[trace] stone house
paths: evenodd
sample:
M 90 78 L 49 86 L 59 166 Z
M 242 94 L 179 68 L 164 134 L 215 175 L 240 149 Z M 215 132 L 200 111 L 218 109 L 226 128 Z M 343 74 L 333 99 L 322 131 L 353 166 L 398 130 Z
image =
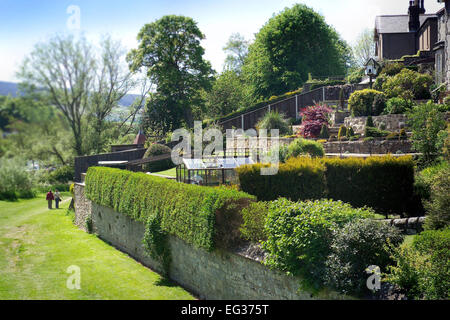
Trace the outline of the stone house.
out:
M 416 55 L 418 51 L 431 52 L 433 46 L 437 40 L 437 14 L 425 14 L 424 0 L 409 1 L 409 6 L 408 13 L 404 15 L 382 15 L 376 17 L 375 30 L 376 55 L 379 60 L 393 60 L 401 58 L 408 55 Z
M 450 49 L 449 45 L 450 41 L 450 23 L 449 19 L 450 11 L 450 0 L 438 0 L 438 2 L 445 3 L 445 5 L 437 14 L 437 41 L 433 48 L 435 55 L 435 75 L 437 84 L 446 83 L 447 85 L 447 90 L 450 90 L 450 68 L 449 63 Z
M 437 84 L 447 84 L 447 90 L 450 90 L 450 67 L 449 62 L 450 50 L 449 46 L 450 40 L 450 0 L 435 0 L 439 3 L 441 3 L 445 6 L 435 14 L 426 14 L 424 0 L 413 0 L 409 2 L 408 13 L 403 15 L 382 15 L 376 17 L 374 40 L 376 44 L 376 56 L 378 61 L 403 59 L 404 65 L 415 65 L 424 66 L 435 71 L 435 79 Z

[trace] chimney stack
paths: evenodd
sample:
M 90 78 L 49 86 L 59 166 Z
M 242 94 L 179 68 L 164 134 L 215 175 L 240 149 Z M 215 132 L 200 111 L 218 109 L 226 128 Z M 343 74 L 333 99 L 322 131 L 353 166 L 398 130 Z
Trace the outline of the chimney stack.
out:
M 424 0 L 412 0 L 408 3 L 410 4 L 408 12 L 409 14 L 409 31 L 411 32 L 415 32 L 419 30 L 420 26 L 420 15 L 425 13 L 424 2 Z

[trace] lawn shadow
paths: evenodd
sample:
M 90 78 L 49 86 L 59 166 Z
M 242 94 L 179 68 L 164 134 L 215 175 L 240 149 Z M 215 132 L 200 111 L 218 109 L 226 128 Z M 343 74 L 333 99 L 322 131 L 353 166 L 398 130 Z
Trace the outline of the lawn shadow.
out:
M 179 285 L 175 283 L 171 280 L 168 278 L 161 276 L 160 277 L 155 283 L 156 286 L 165 287 L 179 287 Z

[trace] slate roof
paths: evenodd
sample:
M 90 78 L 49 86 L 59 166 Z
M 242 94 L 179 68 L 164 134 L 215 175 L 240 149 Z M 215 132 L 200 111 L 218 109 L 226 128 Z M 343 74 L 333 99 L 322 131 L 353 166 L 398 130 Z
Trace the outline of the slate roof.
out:
M 409 15 L 382 15 L 376 17 L 376 31 L 378 34 L 395 33 L 409 33 Z M 429 18 L 437 17 L 437 14 L 423 14 L 425 15 L 420 15 L 420 19 L 421 25 Z

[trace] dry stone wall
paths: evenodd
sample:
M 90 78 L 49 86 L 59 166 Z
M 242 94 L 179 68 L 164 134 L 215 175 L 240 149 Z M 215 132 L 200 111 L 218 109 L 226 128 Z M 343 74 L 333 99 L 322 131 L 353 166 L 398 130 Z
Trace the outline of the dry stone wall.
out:
M 388 115 L 378 116 L 372 117 L 375 126 L 378 127 L 384 122 L 385 130 L 392 131 L 398 131 L 405 127 L 407 122 L 407 116 L 403 114 L 399 114 L 397 115 Z M 356 135 L 357 134 L 363 134 L 365 129 L 365 125 L 368 117 L 348 117 L 344 119 L 344 125 L 347 127 L 352 127 Z

